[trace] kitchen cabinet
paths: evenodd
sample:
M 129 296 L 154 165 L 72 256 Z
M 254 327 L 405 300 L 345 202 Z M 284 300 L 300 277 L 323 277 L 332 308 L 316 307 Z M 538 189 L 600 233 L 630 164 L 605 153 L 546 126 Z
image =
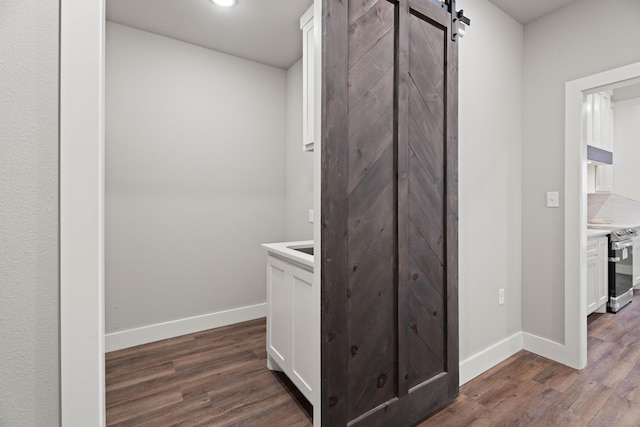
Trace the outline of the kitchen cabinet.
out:
M 587 315 L 593 313 L 597 308 L 597 303 L 596 292 L 598 276 L 598 271 L 597 239 L 589 239 L 587 247 Z
M 611 94 L 606 91 L 587 95 L 586 100 L 586 119 L 585 123 L 587 140 L 587 144 L 613 153 L 613 105 L 611 101 Z
M 599 267 L 598 274 L 597 288 L 598 310 L 600 312 L 606 312 L 606 304 L 608 301 L 608 246 L 608 236 L 602 236 L 597 238 L 598 254 L 598 263 Z
M 313 376 L 316 358 L 313 352 L 315 335 L 313 331 L 313 268 L 281 257 L 275 256 L 270 252 L 267 256 L 267 362 L 269 369 L 283 371 L 308 400 L 313 403 Z
M 613 165 L 595 165 L 595 193 L 611 193 L 613 190 Z
M 598 149 L 613 153 L 613 105 L 611 101 L 611 94 L 607 91 L 587 95 L 586 100 L 586 107 L 585 111 L 586 117 L 583 123 L 583 130 L 586 134 L 587 140 L 587 144 Z M 602 193 L 611 193 L 613 190 L 613 164 L 608 164 L 613 154 L 610 154 L 608 160 L 600 160 L 601 156 L 607 158 L 601 154 L 593 158 L 589 158 L 596 161 L 595 168 L 595 192 Z
M 587 245 L 587 315 L 596 311 L 601 312 L 605 312 L 608 299 L 608 240 L 607 236 L 600 236 L 588 239 Z
M 313 151 L 314 145 L 314 119 L 315 109 L 314 105 L 315 99 L 314 93 L 315 89 L 314 55 L 315 55 L 314 36 L 314 13 L 312 5 L 300 19 L 300 26 L 302 33 L 303 57 L 302 56 L 303 74 L 302 80 L 303 88 L 303 151 Z

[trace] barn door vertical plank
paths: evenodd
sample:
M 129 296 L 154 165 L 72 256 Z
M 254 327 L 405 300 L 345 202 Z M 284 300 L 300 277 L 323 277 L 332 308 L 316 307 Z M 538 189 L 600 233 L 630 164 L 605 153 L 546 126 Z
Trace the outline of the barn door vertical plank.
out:
M 344 213 L 347 208 L 346 182 L 348 153 L 346 143 L 348 138 L 347 127 L 348 100 L 347 93 L 347 77 L 348 1 L 323 0 L 322 35 L 322 83 L 321 120 L 322 124 L 321 139 L 322 148 L 321 219 L 321 304 L 321 400 L 322 424 L 326 426 L 346 425 L 348 406 L 346 382 L 348 360 L 346 350 L 348 342 L 346 278 L 347 242 L 347 219 Z
M 399 0 L 396 16 L 395 65 L 396 82 L 395 111 L 395 120 L 397 176 L 397 255 L 398 270 L 396 279 L 398 296 L 397 320 L 398 336 L 398 396 L 404 396 L 408 394 L 409 384 L 408 332 L 406 326 L 409 322 L 407 282 L 409 275 L 409 257 L 408 253 L 409 243 L 409 166 L 408 162 L 409 148 L 409 114 L 408 75 L 408 58 L 409 40 L 408 23 L 409 9 L 408 0 Z
M 447 370 L 451 376 L 449 393 L 457 395 L 459 388 L 459 316 L 458 293 L 459 274 L 458 249 L 459 228 L 458 213 L 458 66 L 458 43 L 448 43 L 447 58 L 447 139 L 446 156 L 447 172 L 446 178 L 447 182 L 446 190 L 447 196 L 447 271 L 447 327 Z

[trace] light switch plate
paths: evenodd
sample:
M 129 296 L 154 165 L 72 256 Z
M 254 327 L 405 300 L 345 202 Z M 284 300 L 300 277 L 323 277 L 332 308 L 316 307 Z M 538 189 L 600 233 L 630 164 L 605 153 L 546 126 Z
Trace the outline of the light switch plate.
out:
M 547 192 L 547 207 L 552 208 L 557 208 L 560 206 L 559 203 L 559 192 Z
M 308 213 L 308 221 L 309 223 L 313 223 L 314 221 L 314 210 L 309 210 Z

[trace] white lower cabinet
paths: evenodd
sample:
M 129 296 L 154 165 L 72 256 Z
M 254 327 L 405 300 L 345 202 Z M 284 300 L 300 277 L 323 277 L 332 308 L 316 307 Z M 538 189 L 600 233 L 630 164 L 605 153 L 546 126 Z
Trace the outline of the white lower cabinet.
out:
M 587 244 L 587 315 L 596 311 L 601 312 L 605 312 L 608 299 L 608 240 L 607 236 L 600 236 L 588 239 Z
M 597 308 L 597 303 L 596 292 L 598 277 L 598 265 L 597 244 L 596 239 L 589 239 L 587 246 L 587 315 L 593 313 Z
M 313 283 L 313 273 L 308 267 L 295 264 L 273 256 L 267 255 L 267 303 L 268 307 L 267 322 L 267 345 L 268 365 L 269 369 L 283 371 L 310 402 L 313 402 L 312 394 L 313 390 L 312 380 L 314 371 L 313 338 L 313 303 L 312 287 Z
M 605 312 L 609 294 L 608 291 L 608 270 L 609 266 L 608 253 L 608 236 L 601 236 L 597 238 L 598 250 L 598 260 L 599 266 L 597 287 L 598 311 Z

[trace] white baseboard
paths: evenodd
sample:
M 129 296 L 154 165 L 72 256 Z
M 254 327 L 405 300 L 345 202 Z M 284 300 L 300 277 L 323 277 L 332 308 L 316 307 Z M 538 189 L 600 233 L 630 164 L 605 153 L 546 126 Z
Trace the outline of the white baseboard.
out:
M 523 349 L 523 343 L 522 332 L 517 332 L 511 336 L 472 356 L 460 362 L 460 385 L 464 384 Z
M 112 333 L 105 334 L 105 351 L 109 352 L 187 334 L 260 318 L 266 316 L 267 312 L 266 302 L 254 305 L 176 320 Z
M 569 365 L 566 360 L 567 356 L 566 354 L 567 350 L 565 345 L 528 333 L 522 331 L 523 339 L 523 349 L 530 352 L 560 363 Z

